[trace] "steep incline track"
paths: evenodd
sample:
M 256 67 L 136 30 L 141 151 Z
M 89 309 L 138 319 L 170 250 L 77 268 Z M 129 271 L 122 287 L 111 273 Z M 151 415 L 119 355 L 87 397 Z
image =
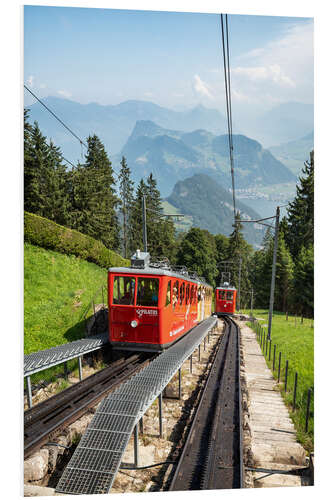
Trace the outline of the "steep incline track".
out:
M 230 317 L 224 317 L 226 324 L 226 329 L 220 344 L 187 439 L 174 476 L 169 489 L 173 490 L 222 489 L 241 488 L 243 481 L 242 446 L 242 424 L 239 369 L 239 328 Z
M 115 362 L 110 366 L 96 373 L 89 377 L 30 409 L 25 411 L 24 416 L 24 458 L 26 458 L 43 444 L 49 440 L 50 436 L 64 425 L 70 424 L 86 412 L 91 407 L 95 405 L 107 394 L 113 390 L 151 360 L 153 356 L 142 353 L 123 358 Z

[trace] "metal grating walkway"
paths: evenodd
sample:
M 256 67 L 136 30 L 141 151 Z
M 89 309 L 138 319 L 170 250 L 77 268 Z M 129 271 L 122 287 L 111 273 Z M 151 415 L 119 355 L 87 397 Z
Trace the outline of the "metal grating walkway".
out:
M 95 335 L 88 338 L 81 339 L 67 344 L 63 344 L 46 350 L 33 353 L 24 356 L 24 378 L 37 372 L 51 367 L 69 360 L 98 349 L 108 342 L 108 332 L 103 332 L 105 333 Z
M 109 493 L 121 463 L 121 459 L 135 426 L 150 406 L 163 390 L 185 361 L 200 344 L 209 331 L 217 324 L 217 318 L 210 317 L 192 330 L 191 333 L 161 354 L 144 369 L 122 385 L 100 403 L 94 416 L 66 468 L 56 488 L 57 492 L 72 494 L 86 494 Z

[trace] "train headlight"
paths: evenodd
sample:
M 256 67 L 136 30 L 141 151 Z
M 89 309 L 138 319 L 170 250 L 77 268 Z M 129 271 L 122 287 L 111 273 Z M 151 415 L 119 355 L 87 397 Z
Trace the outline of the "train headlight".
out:
M 138 326 L 138 322 L 136 320 L 132 320 L 134 321 L 130 321 L 132 322 L 130 323 L 133 328 L 136 328 Z

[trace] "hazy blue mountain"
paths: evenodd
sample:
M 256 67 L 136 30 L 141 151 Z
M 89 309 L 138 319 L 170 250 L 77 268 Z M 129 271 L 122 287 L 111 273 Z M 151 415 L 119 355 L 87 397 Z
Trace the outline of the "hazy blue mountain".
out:
M 118 154 L 126 142 L 138 120 L 148 120 L 158 123 L 161 127 L 173 129 L 178 128 L 184 131 L 191 131 L 196 128 L 204 128 L 215 133 L 225 130 L 225 118 L 219 111 L 200 106 L 184 111 L 176 111 L 159 106 L 151 102 L 131 100 L 115 105 L 104 106 L 96 103 L 80 104 L 70 100 L 56 97 L 48 97 L 42 100 L 59 118 L 83 140 L 92 134 L 96 133 L 105 145 L 107 152 L 111 155 Z M 79 142 L 38 102 L 30 106 L 30 122 L 36 120 L 44 134 L 52 138 L 57 145 L 61 147 L 65 157 L 72 161 L 76 161 L 81 156 L 81 148 Z
M 314 109 L 312 104 L 306 104 L 298 102 L 287 102 L 274 107 L 260 116 L 256 116 L 251 127 L 251 133 L 246 133 L 252 137 L 256 137 L 263 144 L 267 147 L 270 145 L 277 145 L 281 143 L 297 140 L 301 137 L 305 135 L 314 128 Z M 244 130 L 248 131 L 248 127 Z
M 131 135 L 120 153 L 125 156 L 133 174 L 133 178 L 137 182 L 151 172 L 158 179 L 158 183 L 162 196 L 167 196 L 177 181 L 182 180 L 197 173 L 207 173 L 227 189 L 231 186 L 228 135 L 217 136 L 210 132 L 201 129 L 189 133 L 177 130 L 165 129 L 150 121 L 138 121 Z M 267 150 L 263 149 L 259 143 L 242 135 L 233 135 L 234 151 L 235 183 L 238 189 L 297 181 L 293 174 Z M 114 165 L 118 165 L 121 157 L 117 155 L 114 159 Z
M 216 234 L 221 233 L 229 236 L 233 230 L 233 202 L 231 194 L 209 176 L 204 174 L 198 174 L 176 183 L 170 196 L 166 198 L 166 201 L 178 209 L 180 213 L 191 216 L 193 221 L 193 225 L 204 229 L 208 229 L 211 233 Z M 264 232 L 263 226 L 255 224 L 245 223 L 243 229 L 243 233 L 248 242 L 257 246 L 261 244 Z M 259 214 L 242 203 L 236 202 L 236 209 L 240 210 L 242 219 L 260 219 Z
M 304 165 L 304 161 L 309 159 L 309 153 L 313 150 L 314 144 L 314 131 L 301 138 L 297 140 L 270 147 L 269 149 L 274 156 L 279 160 L 285 164 L 296 176 L 299 176 Z

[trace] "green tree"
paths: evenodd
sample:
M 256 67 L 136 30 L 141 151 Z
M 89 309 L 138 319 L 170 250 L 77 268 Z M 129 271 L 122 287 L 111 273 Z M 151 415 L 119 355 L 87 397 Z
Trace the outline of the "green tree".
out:
M 314 257 L 313 246 L 307 247 L 303 246 L 298 255 L 295 265 L 293 287 L 293 296 L 296 313 L 308 316 L 313 317 L 314 311 Z
M 204 276 L 210 285 L 215 285 L 215 280 L 218 274 L 218 270 L 216 266 L 216 249 L 212 244 L 213 239 L 209 238 L 206 231 L 199 228 L 191 228 L 183 238 L 180 245 L 177 256 L 177 260 L 178 264 L 185 265 L 188 269 L 196 272 L 200 276 Z
M 304 176 L 299 178 L 299 183 L 296 188 L 296 197 L 289 205 L 287 210 L 288 214 L 288 229 L 285 236 L 288 247 L 292 255 L 293 259 L 296 259 L 298 254 L 303 246 L 313 246 L 314 240 L 314 152 L 310 152 L 310 161 L 305 161 L 303 171 Z
M 71 220 L 72 227 L 103 242 L 106 247 L 112 249 L 118 249 L 120 243 L 118 218 L 117 220 L 116 209 L 119 201 L 115 193 L 115 183 L 112 166 L 104 147 L 97 135 L 87 137 L 88 148 L 84 164 L 79 164 L 72 176 L 72 181 L 73 185 L 72 192 L 73 205 L 72 209 Z
M 226 260 L 232 263 L 230 267 L 231 277 L 231 284 L 238 288 L 239 286 L 239 270 L 241 265 L 241 272 L 240 293 L 237 295 L 244 298 L 248 303 L 249 294 L 251 290 L 251 286 L 249 274 L 250 270 L 250 259 L 253 252 L 252 246 L 246 242 L 242 234 L 242 230 L 243 226 L 240 222 L 240 215 L 238 211 L 236 218 L 234 229 L 229 238 L 229 243 L 226 255 Z M 242 304 L 245 304 L 245 300 L 242 300 Z

